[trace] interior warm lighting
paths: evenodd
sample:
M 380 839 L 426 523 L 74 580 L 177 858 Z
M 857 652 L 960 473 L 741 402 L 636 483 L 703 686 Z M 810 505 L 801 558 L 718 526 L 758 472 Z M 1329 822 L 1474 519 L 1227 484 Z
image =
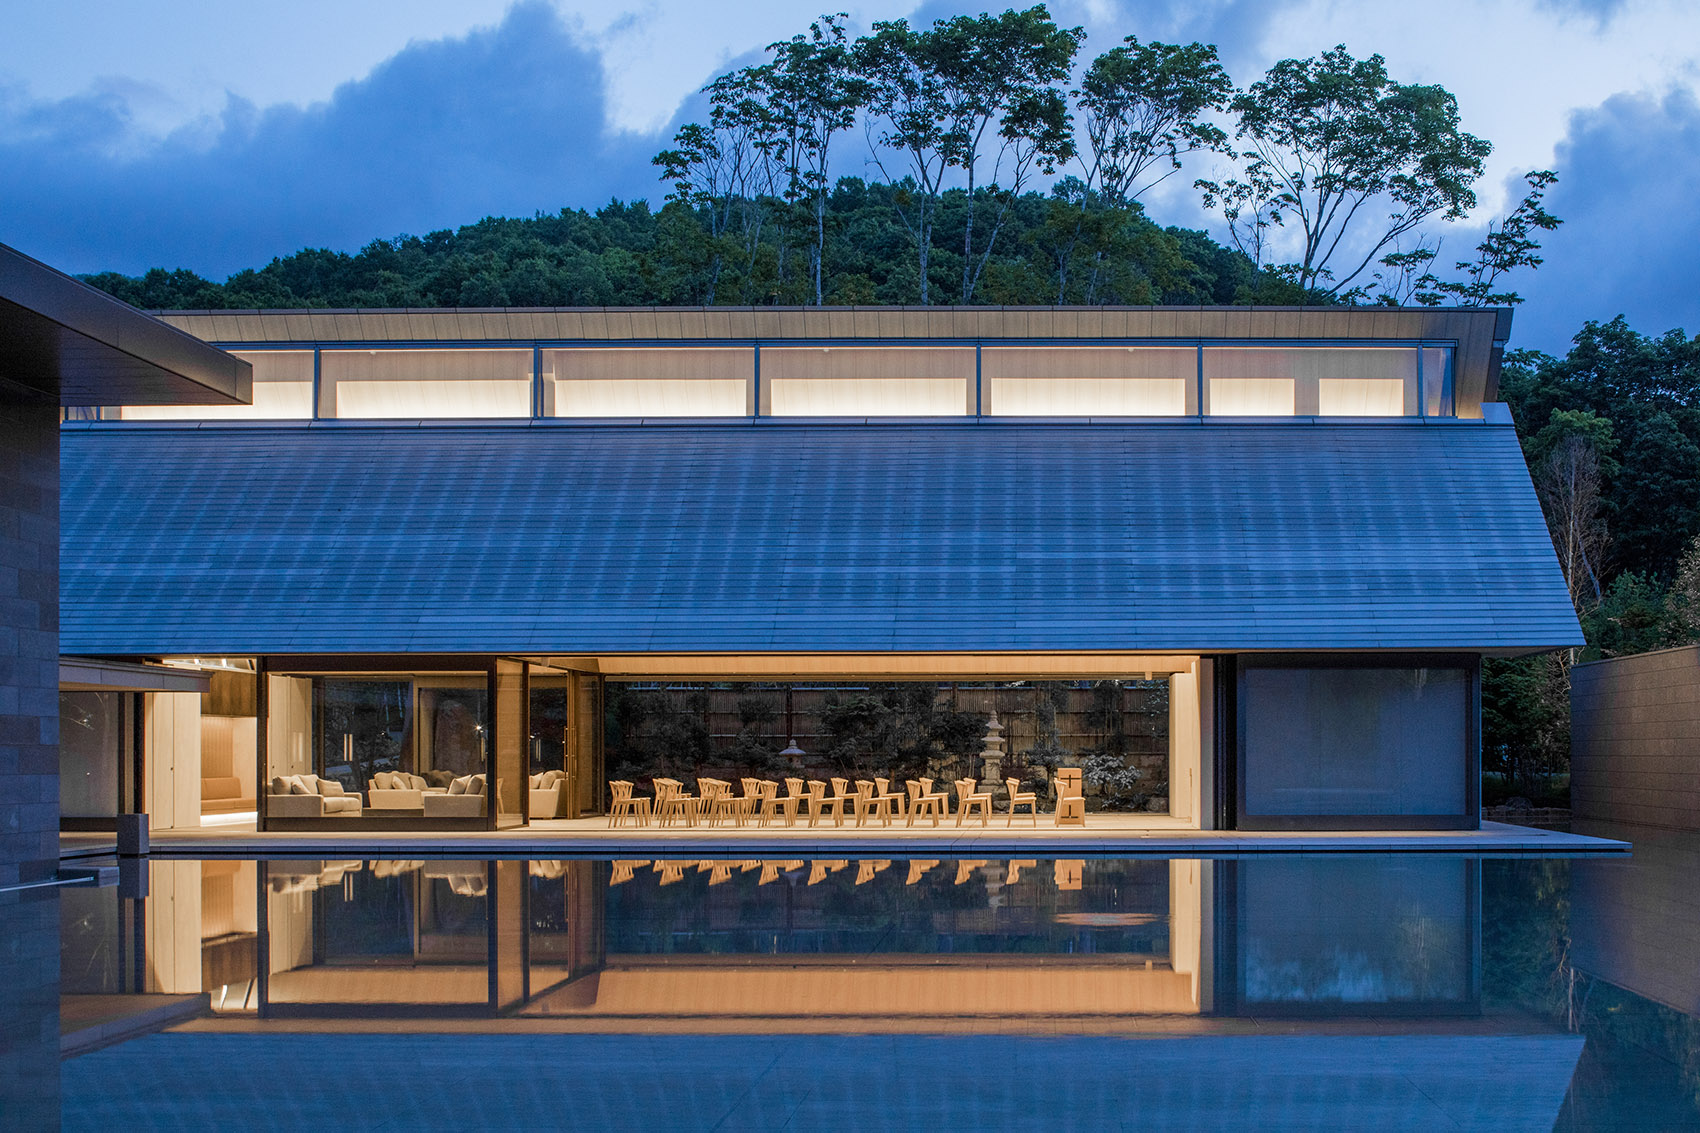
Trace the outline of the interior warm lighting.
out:
M 551 415 L 563 417 L 739 417 L 748 415 L 748 378 L 572 380 L 549 377 Z
M 531 415 L 532 351 L 509 349 L 471 350 L 405 350 L 373 351 L 321 351 L 321 414 L 346 418 L 468 418 L 527 417 Z
M 232 351 L 234 355 L 249 362 L 253 368 L 252 404 L 248 405 L 187 405 L 123 406 L 118 417 L 124 420 L 271 420 L 310 419 L 313 415 L 313 357 L 311 351 Z
M 341 418 L 485 418 L 529 416 L 530 380 L 491 381 L 341 381 L 335 384 L 335 416 Z
M 1212 378 L 1209 382 L 1209 414 L 1225 416 L 1292 416 L 1295 412 L 1295 382 L 1287 378 Z
M 560 348 L 544 351 L 543 415 L 565 417 L 743 417 L 753 412 L 751 393 L 755 371 L 754 347 L 691 347 L 601 347 Z
M 989 413 L 1002 416 L 1184 416 L 1187 411 L 1187 379 L 1181 378 L 1058 377 L 1054 378 L 995 378 L 988 381 Z
M 1398 379 L 1347 379 L 1323 378 L 1318 382 L 1319 416 L 1401 416 L 1405 414 L 1406 383 Z
M 900 377 L 895 378 L 839 379 L 790 378 L 773 380 L 769 385 L 772 416 L 963 416 L 966 412 L 968 388 L 966 380 L 953 378 Z

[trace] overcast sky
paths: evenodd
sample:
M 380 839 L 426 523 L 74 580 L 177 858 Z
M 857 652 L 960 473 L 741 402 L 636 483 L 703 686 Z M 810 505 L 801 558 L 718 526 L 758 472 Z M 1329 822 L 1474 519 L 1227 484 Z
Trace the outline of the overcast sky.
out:
M 756 59 L 764 44 L 803 29 L 820 8 L 810 3 L 585 0 L 242 0 L 0 0 L 0 239 L 70 272 L 185 266 L 216 279 L 311 244 L 353 251 L 372 238 L 457 226 L 490 214 L 516 215 L 660 194 L 649 159 L 693 108 L 693 92 L 726 66 Z M 1058 21 L 1087 27 L 1086 59 L 1127 36 L 1216 43 L 1237 82 L 1251 83 L 1277 58 L 1312 55 L 1340 42 L 1359 57 L 1380 51 L 1397 80 L 1441 83 L 1457 95 L 1465 128 L 1495 143 L 1474 223 L 1446 233 L 1441 259 L 1467 255 L 1486 220 L 1514 205 L 1521 172 L 1551 166 L 1562 176 L 1548 203 L 1568 223 L 1547 242 L 1547 266 L 1513 284 L 1530 299 L 1517 314 L 1516 343 L 1561 352 L 1583 320 L 1625 314 L 1640 331 L 1700 330 L 1700 4 L 1684 0 L 1429 0 L 1421 5 L 1327 0 L 1070 0 L 1050 5 Z M 991 4 L 845 4 L 858 31 L 876 19 L 926 20 Z M 1158 222 L 1209 227 L 1184 176 L 1149 206 Z

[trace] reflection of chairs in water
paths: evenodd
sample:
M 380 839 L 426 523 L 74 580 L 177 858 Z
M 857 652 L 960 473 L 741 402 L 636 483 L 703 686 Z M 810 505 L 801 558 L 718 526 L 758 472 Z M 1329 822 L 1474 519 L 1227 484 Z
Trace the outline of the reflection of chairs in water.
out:
M 376 878 L 399 877 L 418 870 L 424 865 L 423 861 L 415 860 L 373 860 L 371 864 L 371 871 Z
M 1011 826 L 1018 807 L 1025 806 L 1029 809 L 1033 824 L 1036 828 L 1037 805 L 1037 796 L 1035 792 L 1020 792 L 1020 780 L 1012 777 L 1006 779 L 1005 783 L 1009 798 L 1006 827 Z
M 939 861 L 935 859 L 931 860 L 912 859 L 909 863 L 909 869 L 905 885 L 914 885 L 931 869 L 938 865 Z
M 613 779 L 609 784 L 611 795 L 611 801 L 609 809 L 608 826 L 612 828 L 620 824 L 622 820 L 629 819 L 634 826 L 649 824 L 652 810 L 651 799 L 633 797 L 633 782 Z
M 568 862 L 560 860 L 533 860 L 528 863 L 528 872 L 529 876 L 547 880 L 558 880 L 566 875 Z
M 890 864 L 890 860 L 863 860 L 858 862 L 858 873 L 855 884 L 862 885 L 872 880 L 876 874 L 888 868 Z
M 1056 860 L 1054 867 L 1054 876 L 1056 887 L 1060 890 L 1080 890 L 1082 887 L 1084 860 Z
M 805 863 L 800 860 L 787 860 L 783 861 L 763 861 L 758 885 L 764 885 L 774 882 L 784 873 L 801 869 Z
M 698 865 L 698 871 L 710 873 L 709 886 L 722 884 L 731 879 L 736 863 L 725 861 L 702 860 Z
M 986 865 L 986 860 L 959 860 L 954 884 L 961 885 L 968 881 L 976 870 Z
M 991 793 L 976 791 L 977 783 L 973 778 L 964 778 L 955 781 L 959 801 L 956 825 L 961 826 L 964 817 L 971 813 L 974 808 L 979 807 L 983 827 L 988 824 L 990 815 Z
M 649 860 L 612 860 L 612 870 L 609 885 L 618 885 L 633 879 L 635 869 L 650 865 Z
M 689 863 L 683 861 L 669 860 L 655 860 L 653 870 L 661 875 L 659 885 L 665 886 L 680 882 L 683 878 L 684 870 Z
M 809 877 L 807 881 L 807 885 L 815 885 L 825 878 L 829 872 L 837 872 L 848 867 L 848 860 L 817 860 L 812 863 Z
M 1017 883 L 1022 869 L 1033 869 L 1037 867 L 1037 861 L 1033 859 L 1010 860 L 1005 881 L 1005 885 L 1013 885 Z

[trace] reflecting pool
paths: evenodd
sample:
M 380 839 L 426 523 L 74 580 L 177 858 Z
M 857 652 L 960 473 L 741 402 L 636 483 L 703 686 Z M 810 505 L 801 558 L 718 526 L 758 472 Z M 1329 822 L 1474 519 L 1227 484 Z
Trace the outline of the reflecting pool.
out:
M 60 1004 L 66 1048 L 58 1085 L 64 1128 L 141 1127 L 512 1128 L 1494 1128 L 1700 1127 L 1699 913 L 1688 894 L 1700 844 L 1637 832 L 1634 859 L 1489 859 L 1445 854 L 1043 859 L 150 860 L 124 863 L 115 884 L 65 888 L 9 910 L 57 906 Z

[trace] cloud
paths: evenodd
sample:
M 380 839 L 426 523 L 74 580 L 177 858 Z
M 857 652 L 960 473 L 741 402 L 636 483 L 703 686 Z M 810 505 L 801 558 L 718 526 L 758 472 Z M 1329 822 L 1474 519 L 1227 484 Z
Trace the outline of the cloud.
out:
M 514 6 L 498 26 L 454 38 L 412 44 L 358 81 L 343 84 L 322 104 L 260 108 L 233 97 L 216 117 L 183 127 L 154 146 L 134 147 L 135 121 L 124 91 L 112 88 L 51 102 L 31 101 L 14 89 L 0 92 L 0 238 L 69 271 L 183 266 L 217 277 L 308 245 L 355 249 L 375 236 L 456 226 L 486 215 L 519 215 L 605 201 L 611 196 L 656 196 L 652 138 L 609 135 L 600 55 L 580 44 L 546 3 Z
M 1573 114 L 1567 138 L 1559 145 L 1556 166 L 1562 179 L 1548 196 L 1548 208 L 1566 222 L 1544 242 L 1546 262 L 1538 271 L 1511 282 L 1527 299 L 1515 318 L 1514 343 L 1562 354 L 1585 319 L 1607 320 L 1623 312 L 1637 330 L 1654 335 L 1679 326 L 1693 334 L 1700 331 L 1700 215 L 1693 207 L 1694 186 L 1700 183 L 1700 104 L 1691 93 L 1679 89 L 1659 97 L 1616 95 L 1598 108 Z

